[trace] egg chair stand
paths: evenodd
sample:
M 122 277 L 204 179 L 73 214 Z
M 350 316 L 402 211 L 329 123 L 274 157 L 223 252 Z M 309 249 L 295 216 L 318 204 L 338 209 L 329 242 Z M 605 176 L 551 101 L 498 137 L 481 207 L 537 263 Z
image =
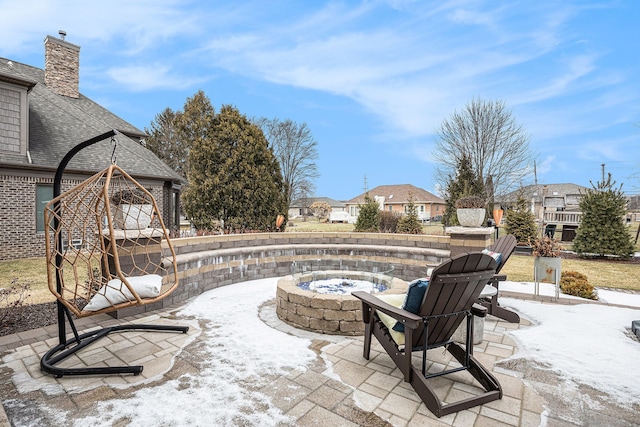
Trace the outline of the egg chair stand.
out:
M 143 370 L 143 366 L 62 367 L 57 365 L 86 347 L 112 333 L 128 331 L 161 331 L 187 333 L 189 328 L 184 326 L 129 324 L 111 326 L 79 334 L 72 316 L 82 317 L 157 302 L 175 289 L 178 283 L 176 257 L 157 205 L 152 195 L 125 172 L 114 164 L 108 168 L 69 190 L 62 192 L 62 177 L 69 162 L 77 153 L 87 147 L 110 138 L 113 143 L 118 132 L 113 130 L 78 144 L 67 153 L 60 163 L 55 174 L 52 200 L 45 209 L 45 223 L 49 288 L 57 299 L 57 319 L 59 344 L 51 348 L 41 359 L 41 370 L 57 377 L 89 375 L 130 374 L 139 375 Z M 115 225 L 112 216 L 114 195 L 122 199 L 124 194 L 133 194 L 151 205 L 152 224 L 142 231 L 122 230 Z M 172 257 L 161 258 L 160 242 L 165 237 Z M 130 209 L 126 219 L 139 220 L 143 215 L 139 212 L 133 215 Z M 154 279 L 154 286 L 136 284 Z M 151 242 L 155 245 L 155 253 L 150 254 Z M 67 336 L 67 321 L 73 336 Z M 129 241 L 129 248 L 122 245 L 123 241 Z M 84 272 L 85 279 L 80 278 L 79 270 Z M 64 198 L 69 192 L 71 201 Z

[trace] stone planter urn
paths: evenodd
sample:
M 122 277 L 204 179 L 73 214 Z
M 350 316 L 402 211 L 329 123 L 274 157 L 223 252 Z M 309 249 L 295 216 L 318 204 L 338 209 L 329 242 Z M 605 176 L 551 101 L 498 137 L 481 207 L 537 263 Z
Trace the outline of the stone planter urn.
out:
M 476 196 L 464 196 L 455 201 L 455 205 L 457 217 L 459 224 L 464 227 L 472 227 L 476 228 L 482 226 L 484 222 L 486 213 L 485 206 L 485 201 L 482 197 Z
M 124 230 L 141 229 L 145 229 L 151 224 L 153 208 L 152 204 L 119 204 L 117 207 L 114 219 L 116 228 L 117 227 Z
M 115 227 L 125 230 L 145 229 L 151 224 L 153 211 L 153 206 L 150 202 L 150 194 L 138 188 L 126 188 L 116 192 L 111 197 L 111 202 L 117 207 L 113 218 Z
M 484 222 L 486 211 L 484 208 L 458 208 L 456 212 L 458 220 L 461 226 L 470 227 L 480 227 Z

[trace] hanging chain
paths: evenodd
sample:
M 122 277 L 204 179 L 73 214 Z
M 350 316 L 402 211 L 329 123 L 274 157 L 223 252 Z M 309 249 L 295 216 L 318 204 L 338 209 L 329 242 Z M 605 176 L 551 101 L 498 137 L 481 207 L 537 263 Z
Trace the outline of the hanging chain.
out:
M 115 135 L 111 137 L 111 142 L 113 146 L 112 154 L 111 157 L 111 161 L 114 166 L 117 162 L 117 160 L 116 151 L 118 142 L 115 136 Z

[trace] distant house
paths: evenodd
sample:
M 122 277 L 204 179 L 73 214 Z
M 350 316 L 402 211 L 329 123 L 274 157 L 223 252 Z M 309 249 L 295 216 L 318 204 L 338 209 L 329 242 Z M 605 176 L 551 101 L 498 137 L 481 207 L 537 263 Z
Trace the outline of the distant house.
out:
M 52 198 L 54 174 L 59 162 L 72 147 L 86 140 L 114 129 L 119 132 L 115 154 L 118 164 L 155 195 L 166 226 L 174 228 L 179 225 L 179 192 L 184 179 L 166 165 L 140 143 L 146 134 L 83 95 L 79 91 L 79 47 L 59 38 L 47 36 L 44 43 L 45 53 L 45 70 L 0 57 L 0 260 L 43 256 L 45 251 L 43 211 L 44 205 Z M 79 183 L 111 164 L 113 147 L 108 139 L 79 152 L 68 165 L 62 182 L 63 190 Z
M 575 184 L 566 183 L 564 184 L 545 184 L 529 185 L 522 188 L 524 198 L 530 203 L 531 209 L 536 219 L 541 223 L 564 224 L 578 224 L 582 215 L 579 208 L 580 196 L 589 188 Z M 513 204 L 516 200 L 520 190 L 516 190 L 500 198 L 497 203 L 505 207 Z
M 365 204 L 365 195 L 368 193 L 370 197 L 377 201 L 381 210 L 406 214 L 410 198 L 416 208 L 419 220 L 424 221 L 428 221 L 432 218 L 442 216 L 446 205 L 444 200 L 428 191 L 414 186 L 410 184 L 403 184 L 401 185 L 384 185 L 376 187 L 352 199 L 345 202 L 345 204 L 350 216 L 350 222 L 355 222 L 359 214 L 359 209 L 361 205 Z
M 301 216 L 311 216 L 314 214 L 310 207 L 314 202 L 327 202 L 331 207 L 331 212 L 341 212 L 346 211 L 346 207 L 344 203 L 327 197 L 311 197 L 307 198 L 304 198 L 293 201 L 290 206 L 288 212 L 288 217 L 293 218 Z

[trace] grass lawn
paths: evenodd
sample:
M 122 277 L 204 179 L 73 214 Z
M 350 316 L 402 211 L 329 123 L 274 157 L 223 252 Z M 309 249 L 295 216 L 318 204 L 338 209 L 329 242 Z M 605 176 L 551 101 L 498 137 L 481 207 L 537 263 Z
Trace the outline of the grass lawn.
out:
M 640 264 L 635 264 L 611 261 L 600 261 L 580 259 L 562 259 L 562 271 L 576 271 L 586 275 L 590 284 L 596 287 L 604 287 L 635 290 L 640 290 Z M 508 275 L 508 280 L 519 282 L 533 282 L 533 271 L 534 257 L 513 254 L 509 259 L 500 272 Z

